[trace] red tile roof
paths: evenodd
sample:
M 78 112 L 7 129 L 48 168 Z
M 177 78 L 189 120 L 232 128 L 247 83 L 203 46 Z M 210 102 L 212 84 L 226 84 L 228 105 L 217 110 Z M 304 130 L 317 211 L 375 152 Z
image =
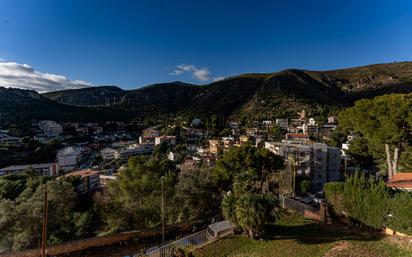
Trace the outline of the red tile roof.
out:
M 398 173 L 393 176 L 387 183 L 387 186 L 390 187 L 399 188 L 412 189 L 412 172 L 408 173 Z

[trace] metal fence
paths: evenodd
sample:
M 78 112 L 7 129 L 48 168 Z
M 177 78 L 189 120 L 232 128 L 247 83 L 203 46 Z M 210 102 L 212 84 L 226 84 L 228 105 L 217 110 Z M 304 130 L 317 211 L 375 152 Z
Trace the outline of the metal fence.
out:
M 282 196 L 280 196 L 279 199 L 281 204 L 283 208 L 294 210 L 302 214 L 305 214 L 305 212 L 319 213 L 319 209 L 305 204 L 290 198 Z
M 220 238 L 224 237 L 233 233 L 234 225 L 228 221 L 226 220 L 211 224 L 205 229 L 167 244 L 159 247 L 152 250 L 148 250 L 146 253 L 136 254 L 132 257 L 172 257 L 175 250 L 180 248 L 181 249 L 186 249 L 204 244 Z
M 173 256 L 174 251 L 179 248 L 183 249 L 198 245 L 205 243 L 212 238 L 212 237 L 208 235 L 207 230 L 208 229 L 205 229 L 198 232 L 175 241 L 143 254 L 136 254 L 132 257 L 169 257 Z

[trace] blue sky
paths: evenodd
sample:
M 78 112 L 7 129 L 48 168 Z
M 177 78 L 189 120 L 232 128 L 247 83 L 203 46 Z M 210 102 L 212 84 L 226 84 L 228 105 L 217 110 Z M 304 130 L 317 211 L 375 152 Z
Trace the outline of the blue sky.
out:
M 245 0 L 193 1 L 175 0 L 108 1 L 102 0 L 89 1 L 83 0 L 0 0 L 0 64 L 3 63 L 3 76 L 9 79 L 5 83 L 13 83 L 7 73 L 19 78 L 17 83 L 29 83 L 33 73 L 37 83 L 50 80 L 54 89 L 60 89 L 59 82 L 64 87 L 88 85 L 117 85 L 125 89 L 137 88 L 148 84 L 178 80 L 200 84 L 231 75 L 250 72 L 270 72 L 288 68 L 299 68 L 323 70 L 385 62 L 412 60 L 412 2 L 391 0 L 339 1 L 327 0 L 251 1 Z M 26 67 L 32 73 L 27 76 Z M 62 76 L 53 77 L 54 73 Z

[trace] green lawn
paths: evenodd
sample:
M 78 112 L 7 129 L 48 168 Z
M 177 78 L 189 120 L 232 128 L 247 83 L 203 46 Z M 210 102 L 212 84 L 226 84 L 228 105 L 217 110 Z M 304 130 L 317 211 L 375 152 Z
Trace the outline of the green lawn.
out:
M 373 237 L 353 233 L 345 232 L 340 229 L 333 229 L 312 221 L 303 218 L 299 215 L 289 215 L 281 218 L 275 223 L 267 226 L 265 240 L 258 240 L 254 241 L 245 236 L 237 235 L 223 239 L 200 250 L 195 253 L 195 257 L 303 257 L 408 257 L 412 257 L 412 252 L 406 250 L 392 244 L 384 238 Z

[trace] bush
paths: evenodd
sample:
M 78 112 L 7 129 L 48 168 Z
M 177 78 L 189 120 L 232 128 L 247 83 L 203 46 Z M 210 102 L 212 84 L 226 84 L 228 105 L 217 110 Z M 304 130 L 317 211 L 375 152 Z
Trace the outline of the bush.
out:
M 335 182 L 327 183 L 324 188 L 326 198 L 332 209 L 337 215 L 349 217 L 362 223 L 363 224 L 372 228 L 379 229 L 386 226 L 398 231 L 406 233 L 412 233 L 412 195 L 407 192 L 391 192 L 385 185 L 383 181 L 375 181 L 359 174 L 355 174 L 343 182 Z

